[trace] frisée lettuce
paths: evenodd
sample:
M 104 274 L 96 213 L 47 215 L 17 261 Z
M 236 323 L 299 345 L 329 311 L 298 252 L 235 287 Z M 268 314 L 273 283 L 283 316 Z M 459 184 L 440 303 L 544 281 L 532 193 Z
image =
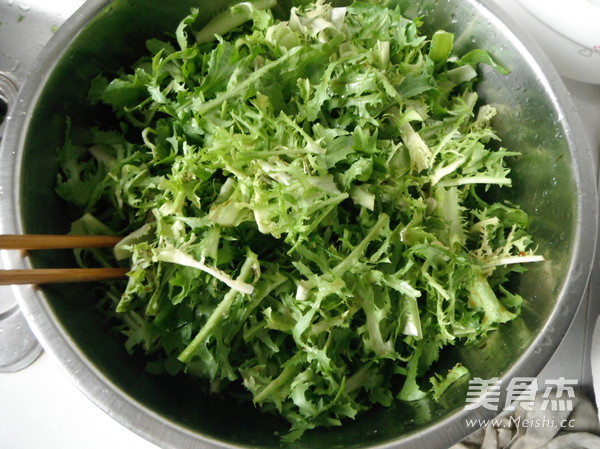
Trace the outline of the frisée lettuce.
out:
M 117 126 L 93 128 L 84 142 L 69 137 L 59 154 L 58 194 L 79 210 L 72 232 L 123 235 L 113 255 L 131 269 L 122 292 L 115 283 L 105 285 L 106 297 L 112 300 L 130 351 L 140 348 L 148 354 L 150 371 L 174 375 L 183 372 L 205 379 L 214 393 L 226 392 L 230 383 L 243 384 L 250 400 L 265 411 L 279 414 L 290 422 L 289 442 L 316 426 L 334 426 L 375 405 L 389 406 L 395 400 L 415 401 L 430 394 L 437 399 L 451 383 L 469 371 L 459 364 L 448 372 L 436 372 L 435 364 L 443 348 L 475 341 L 517 316 L 523 299 L 507 288 L 510 275 L 524 271 L 524 263 L 544 260 L 533 249 L 526 213 L 513 203 L 490 201 L 489 190 L 511 187 L 507 159 L 519 155 L 503 147 L 491 124 L 497 110 L 479 101 L 475 88 L 480 62 L 506 73 L 483 49 L 457 55 L 452 34 L 442 30 L 428 37 L 420 32 L 420 21 L 406 19 L 400 10 L 374 2 L 355 2 L 344 8 L 318 1 L 292 8 L 288 20 L 276 20 L 269 9 L 275 3 L 263 0 L 241 4 L 217 16 L 203 31 L 194 29 L 200 13 L 197 9 L 182 21 L 172 40 L 151 39 L 147 42 L 148 56 L 116 75 L 102 74 L 91 83 L 90 101 L 111 108 Z M 81 264 L 115 265 L 115 260 L 98 250 L 77 253 Z

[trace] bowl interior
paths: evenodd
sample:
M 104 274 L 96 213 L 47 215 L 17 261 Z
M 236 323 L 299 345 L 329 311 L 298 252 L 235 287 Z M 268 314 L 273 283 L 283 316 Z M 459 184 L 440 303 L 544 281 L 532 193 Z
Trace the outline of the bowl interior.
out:
M 455 33 L 457 47 L 463 52 L 477 47 L 487 49 L 512 72 L 505 77 L 484 66 L 479 92 L 482 101 L 495 104 L 499 111 L 495 124 L 504 145 L 523 154 L 513 162 L 514 187 L 500 191 L 504 199 L 521 204 L 531 217 L 531 229 L 547 262 L 533 267 L 519 279 L 516 289 L 527 300 L 522 316 L 495 333 L 479 345 L 447 352 L 441 362 L 451 365 L 459 361 L 469 368 L 473 376 L 485 378 L 515 374 L 534 377 L 547 361 L 567 327 L 581 297 L 581 288 L 566 289 L 566 281 L 571 277 L 576 243 L 581 225 L 577 200 L 581 189 L 571 132 L 549 82 L 536 63 L 507 27 L 478 2 L 461 0 L 400 2 L 409 16 L 423 16 L 425 30 L 432 31 L 442 28 Z M 94 125 L 103 111 L 88 106 L 87 96 L 90 80 L 101 72 L 128 66 L 144 53 L 145 40 L 175 29 L 176 24 L 199 2 L 192 0 L 167 2 L 116 0 L 110 2 L 74 36 L 56 36 L 71 43 L 65 52 L 56 55 L 56 63 L 41 91 L 30 106 L 31 118 L 23 138 L 19 190 L 22 228 L 25 233 L 66 233 L 72 218 L 64 204 L 54 193 L 57 172 L 56 151 L 64 142 L 67 116 L 71 117 L 74 129 Z M 150 375 L 144 371 L 144 357 L 128 355 L 118 334 L 108 331 L 106 321 L 95 305 L 93 285 L 64 285 L 44 288 L 40 293 L 50 317 L 58 326 L 65 341 L 128 398 L 187 432 L 234 445 L 262 447 L 279 447 L 279 440 L 273 431 L 286 431 L 286 424 L 234 399 L 208 395 L 200 382 L 187 378 L 174 379 Z M 464 426 L 440 426 L 456 420 L 463 405 L 466 386 L 465 381 L 440 402 L 425 400 L 372 411 L 341 427 L 325 431 L 308 432 L 295 447 L 360 447 L 385 443 L 440 425 L 438 439 L 447 445 L 465 434 Z M 31 253 L 31 264 L 42 267 L 74 266 L 70 252 Z M 202 4 L 202 15 L 207 18 L 226 4 L 218 0 Z M 551 340 L 548 348 L 533 351 L 532 346 L 542 333 Z

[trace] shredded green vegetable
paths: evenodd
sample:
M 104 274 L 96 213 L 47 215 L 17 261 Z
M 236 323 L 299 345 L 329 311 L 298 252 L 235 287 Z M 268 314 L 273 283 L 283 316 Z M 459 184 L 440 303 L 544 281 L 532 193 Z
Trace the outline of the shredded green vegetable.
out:
M 206 380 L 214 393 L 226 392 L 230 383 L 243 384 L 257 407 L 284 416 L 292 426 L 284 441 L 292 441 L 316 426 L 335 426 L 376 404 L 388 406 L 395 400 L 415 401 L 431 393 L 437 399 L 452 382 L 469 372 L 461 365 L 441 374 L 435 368 L 441 350 L 451 345 L 473 342 L 517 316 L 523 299 L 506 288 L 510 274 L 524 271 L 523 263 L 544 260 L 532 250 L 526 214 L 513 204 L 486 201 L 486 191 L 511 186 L 506 159 L 518 155 L 502 147 L 491 125 L 496 109 L 479 102 L 475 89 L 479 62 L 504 72 L 483 49 L 456 55 L 452 34 L 441 30 L 430 37 L 420 34 L 420 22 L 375 2 L 356 2 L 347 7 L 334 7 L 320 1 L 292 9 L 288 21 L 274 20 L 269 0 L 243 3 L 221 14 L 202 31 L 193 30 L 199 11 L 195 10 L 181 22 L 173 41 L 152 39 L 146 44 L 150 54 L 118 76 L 102 75 L 93 81 L 89 95 L 93 102 L 110 105 L 120 125 L 113 130 L 94 128 L 84 147 L 69 139 L 58 155 L 61 168 L 57 190 L 61 197 L 77 206 L 81 217 L 73 223 L 73 233 L 106 233 L 126 236 L 115 250 L 115 257 L 131 267 L 125 291 L 116 294 L 114 284 L 106 287 L 107 297 L 116 298 L 115 312 L 122 320 L 127 350 L 142 349 L 149 354 L 149 369 L 157 373 L 188 373 Z M 116 262 L 97 251 L 79 255 L 83 265 L 93 256 L 106 266 Z

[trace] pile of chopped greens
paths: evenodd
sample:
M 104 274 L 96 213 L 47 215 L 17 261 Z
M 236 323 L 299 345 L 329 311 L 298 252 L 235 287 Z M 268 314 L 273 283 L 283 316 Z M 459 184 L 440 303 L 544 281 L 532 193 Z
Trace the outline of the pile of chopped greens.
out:
M 91 85 L 92 102 L 111 106 L 119 126 L 112 130 L 94 128 L 85 148 L 70 138 L 60 152 L 59 196 L 76 205 L 82 217 L 73 223 L 73 232 L 124 235 L 114 256 L 132 268 L 123 293 L 108 284 L 105 296 L 113 298 L 129 351 L 141 348 L 150 355 L 149 369 L 158 373 L 188 373 L 206 380 L 214 393 L 226 392 L 231 383 L 243 385 L 259 408 L 279 414 L 290 422 L 289 442 L 316 426 L 334 426 L 375 405 L 389 406 L 395 400 L 415 401 L 429 394 L 439 397 L 452 381 L 468 372 L 461 364 L 446 372 L 435 372 L 435 363 L 444 347 L 475 341 L 518 315 L 522 298 L 506 289 L 509 276 L 524 270 L 522 263 L 544 260 L 532 252 L 526 214 L 513 204 L 489 201 L 488 189 L 506 188 L 511 185 L 506 159 L 517 154 L 502 147 L 490 124 L 496 109 L 479 103 L 475 89 L 477 64 L 484 63 L 504 72 L 483 49 L 455 55 L 452 34 L 441 30 L 428 37 L 420 33 L 420 21 L 406 19 L 399 10 L 372 2 L 356 2 L 345 8 L 319 2 L 293 8 L 287 21 L 274 20 L 270 1 L 244 3 L 222 13 L 205 29 L 193 34 L 199 11 L 194 9 L 181 23 L 172 40 L 151 39 L 146 43 L 150 55 L 117 76 L 98 76 Z M 106 267 L 117 263 L 100 252 L 79 254 L 81 264 L 89 264 L 90 255 Z

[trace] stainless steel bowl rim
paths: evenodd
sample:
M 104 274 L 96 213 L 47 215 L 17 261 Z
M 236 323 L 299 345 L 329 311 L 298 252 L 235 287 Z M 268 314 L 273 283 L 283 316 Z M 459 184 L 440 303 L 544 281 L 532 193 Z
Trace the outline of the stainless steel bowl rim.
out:
M 500 9 L 489 0 L 468 0 L 482 7 L 490 17 L 496 16 L 506 27 L 515 44 L 522 46 L 524 53 L 528 53 L 540 79 L 554 95 L 552 100 L 556 108 L 561 111 L 566 123 L 566 137 L 571 149 L 576 148 L 577 156 L 574 160 L 578 192 L 586 193 L 577 198 L 578 227 L 581 231 L 575 238 L 569 273 L 564 284 L 569 286 L 569 291 L 560 292 L 561 307 L 555 307 L 543 329 L 520 359 L 503 375 L 502 379 L 510 379 L 515 376 L 536 377 L 556 349 L 570 324 L 586 288 L 593 260 L 597 227 L 598 204 L 591 152 L 579 117 L 564 85 L 549 61 L 533 40 Z M 13 289 L 22 310 L 37 338 L 75 384 L 106 413 L 147 440 L 165 449 L 235 447 L 193 432 L 155 413 L 112 384 L 87 358 L 76 349 L 76 345 L 61 330 L 37 289 L 32 286 L 20 286 Z M 29 122 L 43 88 L 58 61 L 88 22 L 105 7 L 110 4 L 110 0 L 89 0 L 65 23 L 46 46 L 30 72 L 6 121 L 6 129 L 0 153 L 3 163 L 0 167 L 0 183 L 4 193 L 0 197 L 0 233 L 23 233 L 20 217 L 19 188 L 22 148 Z M 400 440 L 377 446 L 379 448 L 446 447 L 460 440 L 473 430 L 465 427 L 465 419 L 490 419 L 497 413 L 480 407 L 470 411 L 460 410 L 433 424 L 424 431 L 410 433 Z M 2 254 L 4 265 L 9 268 L 31 268 L 29 261 L 17 253 Z

